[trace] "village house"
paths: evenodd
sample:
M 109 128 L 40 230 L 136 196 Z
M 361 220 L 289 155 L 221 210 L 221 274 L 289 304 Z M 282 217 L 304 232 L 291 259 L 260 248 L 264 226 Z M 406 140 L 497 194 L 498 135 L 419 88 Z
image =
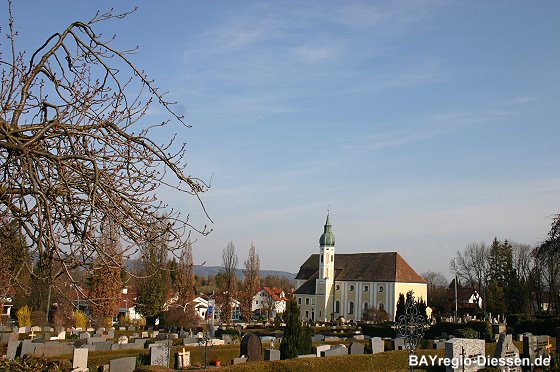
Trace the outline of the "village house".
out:
M 278 288 L 263 287 L 254 295 L 252 303 L 252 313 L 258 316 L 263 315 L 274 319 L 278 314 L 283 314 L 286 309 L 286 303 L 287 299 L 283 290 Z
M 424 279 L 396 252 L 381 252 L 346 254 L 335 254 L 335 237 L 332 231 L 332 226 L 327 215 L 324 231 L 319 240 L 319 253 L 311 255 L 301 266 L 296 278 L 296 289 L 294 296 L 300 308 L 300 316 L 302 320 L 328 322 L 342 317 L 346 320 L 362 321 L 364 311 L 373 307 L 387 312 L 389 320 L 395 320 L 396 306 L 399 295 L 412 291 L 417 299 L 421 299 L 427 302 L 427 285 Z

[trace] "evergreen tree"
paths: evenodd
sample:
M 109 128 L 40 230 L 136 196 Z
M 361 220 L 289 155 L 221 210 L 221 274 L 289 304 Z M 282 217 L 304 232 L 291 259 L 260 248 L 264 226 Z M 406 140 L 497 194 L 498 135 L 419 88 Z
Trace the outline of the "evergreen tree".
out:
M 299 307 L 294 300 L 287 302 L 287 306 L 285 314 L 286 324 L 285 332 L 280 345 L 281 359 L 290 359 L 296 357 L 297 355 L 308 354 L 311 352 L 312 341 L 311 336 L 311 328 L 303 325 L 299 318 L 300 312 Z
M 405 296 L 402 292 L 401 294 L 400 292 L 396 307 L 396 311 L 395 320 L 398 321 L 400 317 L 400 316 L 405 315 L 405 307 L 406 305 L 405 300 Z

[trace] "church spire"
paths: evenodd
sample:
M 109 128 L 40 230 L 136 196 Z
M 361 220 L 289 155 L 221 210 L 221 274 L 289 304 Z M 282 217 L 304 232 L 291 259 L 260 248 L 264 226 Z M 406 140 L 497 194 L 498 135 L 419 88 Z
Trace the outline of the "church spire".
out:
M 332 226 L 330 223 L 330 212 L 328 212 L 327 215 L 326 221 L 324 227 L 324 231 L 319 240 L 320 246 L 334 246 L 335 244 L 335 237 L 333 233 L 332 232 Z

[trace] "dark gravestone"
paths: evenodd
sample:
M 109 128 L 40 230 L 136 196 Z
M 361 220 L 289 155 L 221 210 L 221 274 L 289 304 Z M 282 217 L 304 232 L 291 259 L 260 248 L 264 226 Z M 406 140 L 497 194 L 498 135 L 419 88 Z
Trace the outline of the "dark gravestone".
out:
M 249 362 L 261 360 L 262 348 L 262 344 L 260 338 L 256 334 L 252 333 L 248 333 L 244 335 L 241 341 L 240 350 L 240 356 L 246 356 Z
M 40 354 L 36 351 L 41 351 L 41 355 L 43 352 L 43 348 L 44 344 L 43 343 L 25 342 L 29 340 L 25 340 L 22 345 L 21 355 L 36 355 Z
M 92 344 L 95 346 L 95 351 L 110 351 L 111 349 L 112 342 L 96 342 Z
M 110 360 L 109 371 L 128 372 L 132 372 L 135 370 L 136 366 L 136 357 L 124 357 L 126 358 L 121 358 Z
M 357 342 L 353 342 L 350 346 L 349 350 L 349 354 L 356 355 L 364 354 L 364 344 Z
M 68 344 L 59 343 L 55 341 L 56 342 L 48 342 L 44 344 L 43 351 L 43 356 L 48 358 L 53 357 L 59 356 L 61 355 L 72 354 L 73 350 L 74 349 L 72 345 Z
M 272 349 L 265 349 L 264 352 L 264 359 L 265 361 L 269 361 L 280 360 L 280 350 Z

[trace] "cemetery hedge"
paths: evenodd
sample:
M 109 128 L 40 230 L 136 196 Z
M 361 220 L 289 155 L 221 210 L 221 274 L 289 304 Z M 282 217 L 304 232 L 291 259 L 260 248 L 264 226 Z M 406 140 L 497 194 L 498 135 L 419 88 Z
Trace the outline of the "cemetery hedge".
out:
M 538 319 L 533 319 L 519 320 L 513 327 L 514 333 L 521 334 L 527 332 L 531 333 L 535 335 L 548 335 L 552 337 L 556 336 L 555 329 L 560 326 L 560 318 L 556 317 L 550 317 L 552 318 Z
M 424 338 L 429 339 L 439 339 L 443 331 L 449 335 L 453 335 L 457 336 L 455 333 L 460 329 L 470 328 L 477 332 L 480 338 L 484 334 L 486 334 L 486 341 L 492 340 L 493 335 L 492 331 L 492 327 L 490 323 L 485 322 L 481 321 L 470 321 L 466 323 L 455 323 L 441 322 L 437 323 L 429 328 L 425 333 Z
M 387 337 L 394 338 L 396 333 L 392 327 L 392 323 L 384 323 L 380 324 L 361 324 L 362 332 L 365 335 L 372 337 Z

